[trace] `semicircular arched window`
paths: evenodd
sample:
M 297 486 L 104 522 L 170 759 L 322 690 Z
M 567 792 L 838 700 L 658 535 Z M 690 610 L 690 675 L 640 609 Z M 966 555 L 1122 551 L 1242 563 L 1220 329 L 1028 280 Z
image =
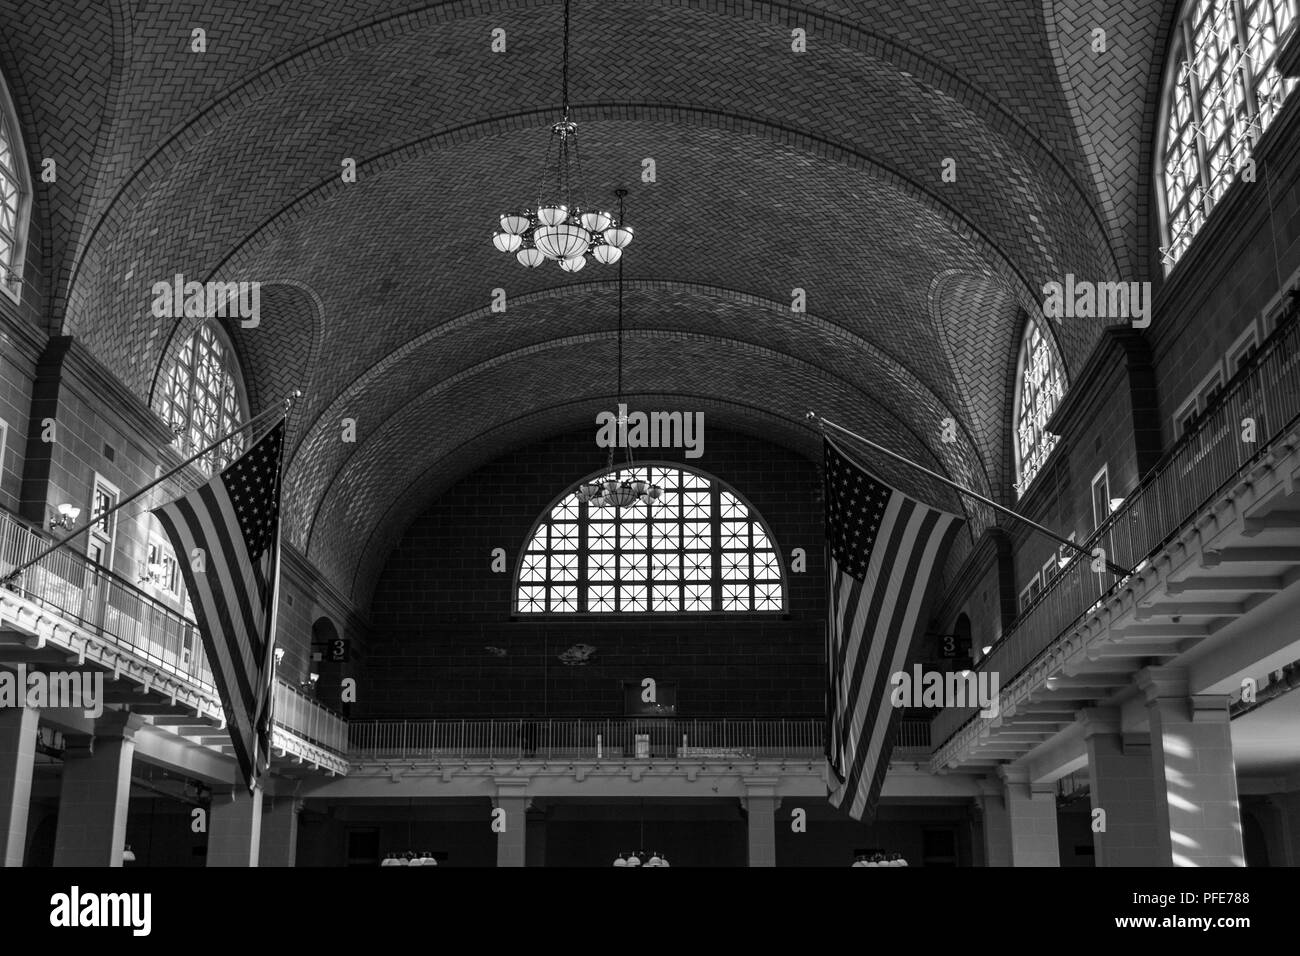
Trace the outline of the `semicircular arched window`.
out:
M 158 411 L 172 430 L 177 445 L 187 457 L 206 447 L 244 422 L 246 404 L 241 377 L 231 344 L 218 324 L 208 321 L 201 325 L 180 347 L 163 380 L 158 399 Z M 222 444 L 197 461 L 208 474 L 222 469 L 244 450 L 244 435 L 239 435 Z
M 1055 411 L 1065 391 L 1065 375 L 1054 344 L 1039 322 L 1031 317 L 1026 323 L 1018 356 L 1014 402 L 1014 431 L 1013 440 L 1015 475 L 1014 487 L 1018 498 L 1024 495 L 1057 444 L 1058 437 L 1046 430 L 1047 422 Z
M 648 479 L 662 488 L 661 500 L 649 506 L 599 507 L 579 501 L 576 482 L 537 522 L 526 540 L 518 567 L 514 605 L 517 614 L 582 613 L 601 614 L 650 613 L 784 612 L 784 575 L 778 549 L 763 519 L 735 490 L 703 472 L 673 464 L 649 464 L 600 473 L 582 481 L 616 478 Z
M 1296 0 L 1187 0 L 1175 25 L 1166 70 L 1160 140 L 1157 151 L 1162 219 L 1162 256 L 1167 273 L 1177 262 L 1232 182 L 1248 163 L 1255 143 L 1272 122 L 1297 81 L 1282 77 L 1276 63 L 1279 47 L 1295 19 Z
M 26 158 L 21 137 L 17 115 L 4 80 L 0 76 L 0 289 L 16 301 L 20 299 L 28 221 L 31 213 L 32 190 L 26 167 Z

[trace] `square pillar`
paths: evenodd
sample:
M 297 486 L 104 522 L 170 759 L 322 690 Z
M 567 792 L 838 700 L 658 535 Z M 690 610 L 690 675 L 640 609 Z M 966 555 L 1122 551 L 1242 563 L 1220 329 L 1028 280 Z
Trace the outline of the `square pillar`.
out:
M 121 867 L 125 843 L 131 772 L 135 745 L 134 735 L 143 722 L 139 716 L 120 711 L 107 711 L 96 721 L 94 735 L 66 735 L 54 854 L 54 866 Z
M 1138 673 L 1138 684 L 1145 694 L 1150 724 L 1152 769 L 1161 866 L 1245 866 L 1245 859 L 1236 774 L 1231 742 L 1227 695 L 1189 696 L 1185 669 L 1151 666 Z
M 1122 735 L 1118 709 L 1089 708 L 1078 713 L 1083 724 L 1088 758 L 1091 806 L 1094 814 L 1099 810 L 1104 812 L 1104 830 L 1099 831 L 1093 826 L 1095 861 L 1098 867 L 1163 865 L 1157 835 L 1157 819 L 1151 769 L 1151 748 L 1149 735 Z
M 526 780 L 511 778 L 497 778 L 497 797 L 493 810 L 505 810 L 504 816 L 493 813 L 493 824 L 497 842 L 497 867 L 522 867 L 526 865 L 526 840 L 528 799 L 526 793 Z
M 39 721 L 39 710 L 35 708 L 17 707 L 0 709 L 0 866 L 19 867 L 23 865 L 26 842 L 31 788 L 34 771 L 34 760 Z
M 742 802 L 748 821 L 748 867 L 776 867 L 775 812 L 779 802 L 775 789 L 776 778 L 745 778 L 746 796 Z
M 263 791 L 259 786 L 250 793 L 245 786 L 240 785 L 224 793 L 214 791 L 209 809 L 207 859 L 207 867 L 255 867 L 259 865 L 261 831 L 262 825 Z
M 1030 782 L 1026 771 L 1009 769 L 1006 765 L 999 768 L 999 776 L 1004 780 L 1004 800 L 1010 829 L 1011 865 L 1018 867 L 1060 867 L 1059 840 L 1056 807 L 1056 788 L 1054 784 L 1036 784 Z
M 299 814 L 304 803 L 292 797 L 271 797 L 269 801 L 263 800 L 260 847 L 258 865 L 262 867 L 296 867 L 297 842 Z
M 980 824 L 984 865 L 991 867 L 1012 867 L 1010 820 L 1007 811 L 1004 790 L 999 781 L 983 777 L 980 781 L 981 795 L 976 798 L 981 817 Z

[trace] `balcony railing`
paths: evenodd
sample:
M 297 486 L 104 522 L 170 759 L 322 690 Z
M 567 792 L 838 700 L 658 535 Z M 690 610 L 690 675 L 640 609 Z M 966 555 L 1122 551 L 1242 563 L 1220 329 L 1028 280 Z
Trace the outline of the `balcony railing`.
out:
M 1151 559 L 1278 438 L 1300 422 L 1300 325 L 1293 311 L 1188 432 L 1181 438 L 1083 546 L 1090 552 L 1100 546 L 1110 562 L 1137 571 Z M 998 673 L 1005 687 L 1106 596 L 1126 582 L 1111 574 L 1092 572 L 1090 559 L 1079 554 L 1056 576 L 979 663 L 977 670 Z M 934 721 L 933 736 L 940 745 L 971 718 L 973 711 L 945 711 Z M 1253 419 L 1255 443 L 1242 441 L 1244 420 Z
M 349 722 L 350 754 L 353 758 L 390 759 L 643 759 L 672 758 L 677 759 L 820 758 L 824 751 L 824 722 L 820 719 L 708 719 L 630 718 L 603 719 L 559 718 L 553 719 L 379 720 Z M 904 719 L 895 747 L 929 749 L 929 721 Z
M 23 572 L 10 587 L 16 593 L 149 662 L 162 667 L 215 695 L 215 686 L 196 623 L 137 588 L 128 581 L 66 547 L 54 552 Z M 346 722 L 282 681 L 277 681 L 276 712 L 277 725 L 319 746 L 341 754 L 346 751 Z M 0 576 L 30 559 L 49 543 L 46 538 L 5 511 L 0 513 Z
M 213 677 L 205 659 L 197 626 L 178 611 L 146 594 L 128 581 L 69 548 L 61 548 L 24 571 L 10 587 L 17 593 L 156 665 L 161 666 L 212 692 L 214 688 Z M 49 540 L 5 511 L 0 513 L 0 576 L 30 559 L 49 544 Z
M 341 755 L 346 754 L 348 745 L 348 723 L 344 719 L 303 694 L 289 683 L 278 679 L 275 688 L 275 722 L 276 726 L 320 747 Z

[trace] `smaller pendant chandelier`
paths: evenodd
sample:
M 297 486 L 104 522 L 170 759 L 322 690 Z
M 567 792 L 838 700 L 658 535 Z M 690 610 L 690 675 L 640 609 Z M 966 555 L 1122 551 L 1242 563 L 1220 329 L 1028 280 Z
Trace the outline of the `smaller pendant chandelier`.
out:
M 638 851 L 626 854 L 620 853 L 612 865 L 618 867 L 670 867 L 667 857 L 657 852 L 649 853 L 645 851 Z
M 614 447 L 610 447 L 607 465 L 608 473 L 601 481 L 581 483 L 577 492 L 579 500 L 596 508 L 619 508 L 641 504 L 651 505 L 661 497 L 662 488 L 638 477 L 633 469 L 634 461 L 630 446 L 625 441 L 626 468 L 614 472 Z M 617 388 L 616 407 L 623 411 L 622 393 L 623 373 L 623 265 L 620 259 L 618 263 Z M 621 217 L 626 189 L 619 189 L 615 192 L 618 197 Z M 626 433 L 626 418 L 619 418 L 618 435 Z M 616 477 L 624 471 L 631 473 L 625 478 Z
M 568 88 L 569 36 L 569 0 L 565 0 L 564 21 L 562 119 L 552 126 L 542 184 L 536 204 L 517 213 L 506 213 L 499 218 L 500 231 L 493 234 L 493 242 L 498 251 L 514 254 L 521 265 L 531 268 L 553 260 L 566 272 L 580 272 L 589 257 L 606 266 L 621 260 L 622 250 L 632 242 L 633 230 L 623 222 L 621 211 L 617 220 L 609 211 L 593 210 L 578 201 L 583 189 L 576 123 L 570 119 Z

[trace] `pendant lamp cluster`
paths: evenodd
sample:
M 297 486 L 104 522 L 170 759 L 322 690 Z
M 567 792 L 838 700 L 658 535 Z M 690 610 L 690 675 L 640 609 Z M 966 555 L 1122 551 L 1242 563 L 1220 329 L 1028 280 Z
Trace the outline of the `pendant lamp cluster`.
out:
M 620 853 L 612 865 L 618 867 L 670 867 L 667 857 L 656 851 L 650 854 L 643 850 L 627 854 Z
M 438 866 L 437 861 L 428 850 L 418 855 L 413 851 L 408 850 L 404 853 L 389 852 L 381 863 L 381 867 L 394 866 Z
M 569 97 L 569 0 L 564 2 L 562 117 L 552 127 L 537 203 L 519 212 L 506 213 L 499 218 L 500 231 L 493 233 L 493 243 L 500 252 L 513 253 L 521 265 L 532 268 L 553 260 L 566 272 L 576 272 L 584 268 L 589 257 L 606 266 L 618 262 L 633 238 L 633 229 L 624 222 L 621 211 L 617 218 L 609 211 L 590 208 L 582 199 L 584 195 L 577 126 L 570 118 Z

